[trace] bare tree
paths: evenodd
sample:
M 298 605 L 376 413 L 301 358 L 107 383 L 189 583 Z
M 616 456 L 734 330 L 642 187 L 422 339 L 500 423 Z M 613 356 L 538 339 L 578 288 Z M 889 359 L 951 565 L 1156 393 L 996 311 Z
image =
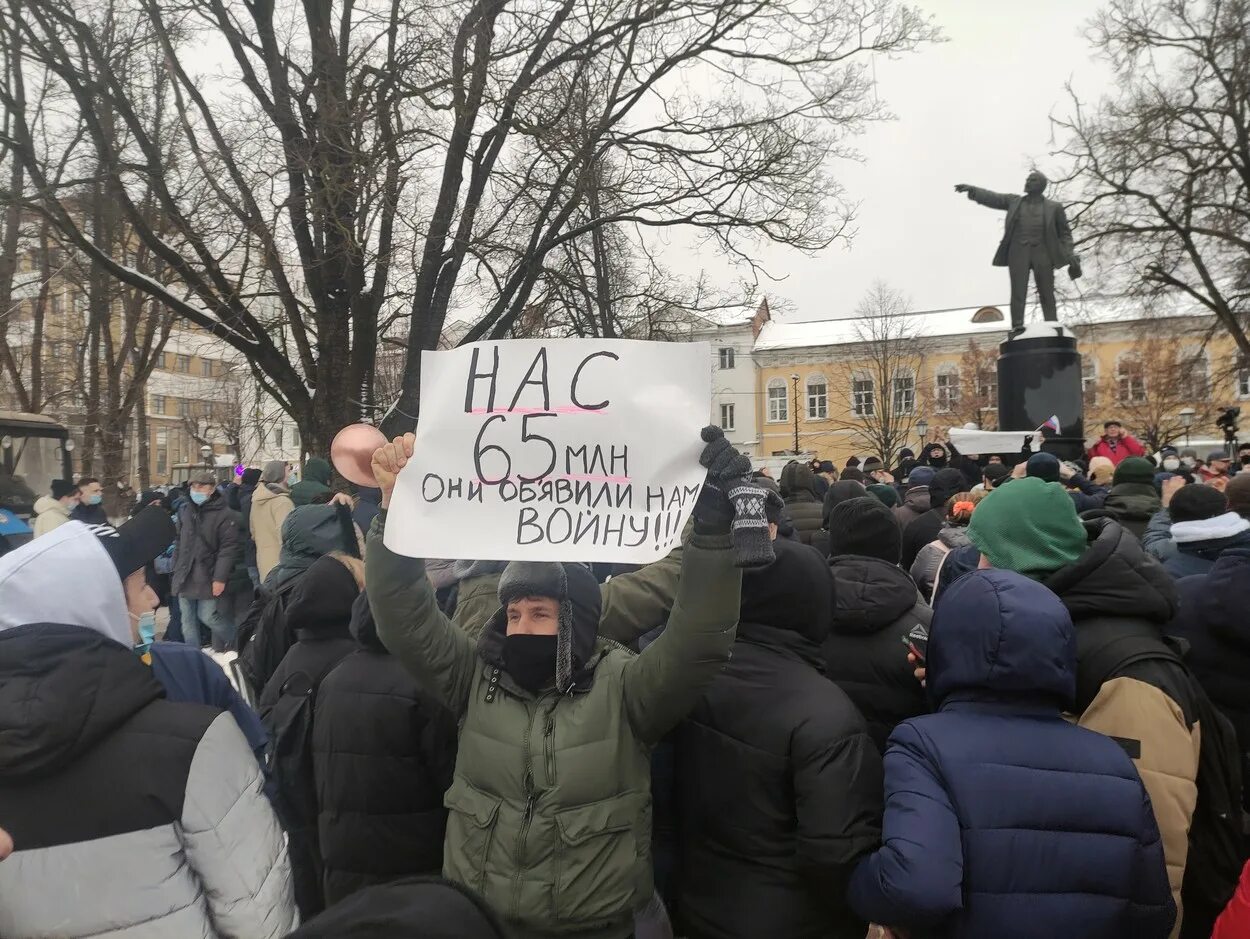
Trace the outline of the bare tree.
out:
M 1213 398 L 1210 370 L 1205 352 L 1198 346 L 1181 346 L 1175 339 L 1151 337 L 1136 340 L 1119 359 L 1114 373 L 1103 377 L 1098 396 L 1102 402 L 1114 402 L 1115 416 L 1153 452 L 1165 445 L 1178 443 L 1187 431 L 1181 416 L 1182 410 L 1193 409 L 1192 423 L 1198 426 L 1211 425 L 1221 408 Z
M 1250 1 L 1234 0 L 1112 0 L 1090 25 L 1090 41 L 1118 75 L 1116 95 L 1088 108 L 1073 94 L 1073 114 L 1054 123 L 1066 139 L 1060 153 L 1073 161 L 1072 177 L 1081 187 L 1072 225 L 1081 242 L 1092 246 L 1113 287 L 1148 297 L 1177 295 L 1208 308 L 1244 354 L 1250 356 L 1250 64 Z
M 68 109 L 82 115 L 90 142 L 118 179 L 111 192 L 129 229 L 172 273 L 168 286 L 105 253 L 64 206 L 28 144 L 29 110 L 16 92 L 0 92 L 15 117 L 11 143 L 34 182 L 39 206 L 65 238 L 119 280 L 155 296 L 181 317 L 233 345 L 250 363 L 263 387 L 297 420 L 309 450 L 324 450 L 333 431 L 371 407 L 378 336 L 406 335 L 408 343 L 401 397 L 390 426 L 408 426 L 418 407 L 420 351 L 435 348 L 454 306 L 481 311 L 463 340 L 508 336 L 539 294 L 548 254 L 590 236 L 589 263 L 604 265 L 609 235 L 595 248 L 596 231 L 685 227 L 741 260 L 758 239 L 815 251 L 845 233 L 853 208 L 827 173 L 833 159 L 854 156 L 848 137 L 883 114 L 866 67 L 871 54 L 904 52 L 937 36 L 926 17 L 896 0 L 683 0 L 579 2 L 575 0 L 451 0 L 438 6 L 412 0 L 307 0 L 296 9 L 265 0 L 238 5 L 216 0 L 8 0 L 4 30 L 23 45 L 35 66 L 51 70 Z M 150 34 L 139 34 L 168 76 L 185 144 L 176 160 L 163 152 L 99 40 L 102 19 L 134 15 Z M 196 73 L 194 57 L 209 37 L 221 40 L 231 54 L 218 81 Z M 149 186 L 164 232 L 158 231 L 133 196 Z M 128 131 L 120 148 L 101 131 L 110 111 Z
M 910 315 L 910 302 L 901 292 L 877 281 L 856 307 L 856 342 L 847 349 L 848 366 L 834 380 L 835 393 L 851 404 L 845 417 L 833 410 L 830 415 L 838 429 L 848 432 L 859 448 L 890 463 L 897 452 L 912 439 L 914 426 L 927 404 L 920 380 L 929 343 L 921 336 L 918 325 Z
M 932 399 L 934 412 L 952 426 L 961 426 L 967 423 L 975 423 L 981 430 L 997 430 L 997 355 L 993 347 L 981 346 L 970 338 L 958 361 L 956 369 L 950 372 L 946 382 L 938 385 L 936 376 Z

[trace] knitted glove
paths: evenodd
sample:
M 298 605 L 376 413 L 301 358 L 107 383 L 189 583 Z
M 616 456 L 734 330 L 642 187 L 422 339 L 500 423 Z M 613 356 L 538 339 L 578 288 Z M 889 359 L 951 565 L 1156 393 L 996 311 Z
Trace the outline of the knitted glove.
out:
M 784 504 L 779 495 L 744 478 L 740 478 L 731 482 L 727 491 L 729 501 L 733 508 L 732 536 L 734 545 L 736 566 L 744 568 L 764 567 L 776 560 L 768 526 L 767 509 L 770 504 L 779 507 Z
M 700 464 L 707 468 L 709 481 L 721 486 L 730 480 L 750 476 L 751 466 L 749 458 L 735 450 L 720 428 L 712 425 L 702 428 L 701 437 L 706 445 L 700 457 Z

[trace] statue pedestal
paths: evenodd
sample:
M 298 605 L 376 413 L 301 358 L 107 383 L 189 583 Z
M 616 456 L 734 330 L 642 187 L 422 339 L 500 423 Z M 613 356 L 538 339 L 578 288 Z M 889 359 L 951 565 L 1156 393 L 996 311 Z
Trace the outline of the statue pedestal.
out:
M 1021 332 L 1001 343 L 997 366 L 998 384 L 998 430 L 1015 431 L 1031 431 L 1041 426 L 1053 415 L 1058 417 L 1061 428 L 1059 435 L 1049 431 L 1042 449 L 1064 459 L 1076 459 L 1082 456 L 1084 447 L 1082 366 L 1075 336 L 1058 323 L 1031 323 Z

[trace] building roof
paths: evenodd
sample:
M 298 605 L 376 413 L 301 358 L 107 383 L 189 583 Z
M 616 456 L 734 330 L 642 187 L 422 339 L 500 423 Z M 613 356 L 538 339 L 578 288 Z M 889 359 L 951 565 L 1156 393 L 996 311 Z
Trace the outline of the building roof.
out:
M 1182 306 L 1179 299 L 1153 301 L 1149 308 L 1140 299 L 1121 297 L 1087 297 L 1060 302 L 1059 319 L 1064 325 L 1078 326 L 1185 315 L 1206 317 L 1211 314 L 1204 308 Z M 854 344 L 868 341 L 861 317 L 840 317 L 802 322 L 784 322 L 773 319 L 763 325 L 754 347 L 755 351 Z M 984 322 L 973 322 L 978 311 L 993 307 L 966 307 L 910 312 L 904 318 L 918 338 L 985 335 L 1002 336 L 1009 329 L 1010 321 L 1006 304 L 998 304 L 1003 319 Z

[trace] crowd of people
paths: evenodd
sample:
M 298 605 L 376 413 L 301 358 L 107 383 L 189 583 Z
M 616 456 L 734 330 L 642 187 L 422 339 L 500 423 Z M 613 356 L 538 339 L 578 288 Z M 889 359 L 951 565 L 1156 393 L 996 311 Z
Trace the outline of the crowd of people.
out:
M 99 480 L 59 483 L 37 504 L 36 538 L 0 561 L 0 937 L 367 936 L 637 939 L 1106 937 L 1250 937 L 1250 879 L 1244 821 L 1250 798 L 1250 500 L 1250 446 L 1236 453 L 1147 452 L 1114 421 L 1079 462 L 1047 453 L 969 456 L 947 442 L 847 461 L 790 462 L 773 482 L 711 427 L 703 431 L 705 482 L 681 545 L 650 566 L 403 557 L 383 541 L 396 477 L 413 454 L 410 434 L 374 454 L 375 490 L 338 491 L 327 461 L 249 469 L 228 486 L 208 472 L 171 491 L 143 491 L 123 524 L 104 517 Z

